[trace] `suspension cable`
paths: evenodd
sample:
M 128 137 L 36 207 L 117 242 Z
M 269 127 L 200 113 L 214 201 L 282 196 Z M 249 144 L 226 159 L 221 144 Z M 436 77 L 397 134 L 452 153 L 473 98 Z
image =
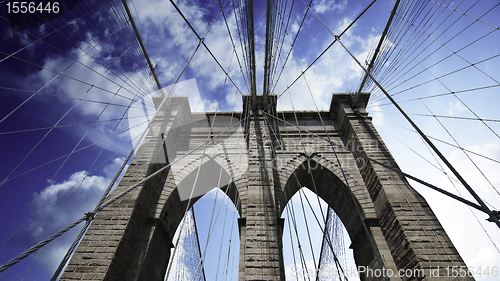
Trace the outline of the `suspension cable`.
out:
M 415 129 L 429 145 L 433 150 L 461 182 L 464 186 L 480 205 L 482 210 L 490 216 L 490 217 L 497 225 L 500 229 L 500 223 L 499 219 L 489 208 L 477 194 L 468 184 L 462 177 L 455 169 L 452 165 L 437 148 L 430 140 L 411 119 L 403 110 L 392 97 L 386 91 L 362 65 L 359 61 L 346 47 L 340 40 L 339 36 L 336 36 L 337 40 L 342 46 L 357 63 L 370 77 L 384 93 L 388 99 L 392 102 L 405 118 Z
M 330 45 L 325 48 L 322 53 L 321 53 L 317 56 L 315 60 L 308 65 L 304 71 L 302 71 L 300 75 L 289 85 L 287 87 L 282 93 L 278 95 L 277 99 L 278 99 L 292 86 L 313 66 L 334 44 L 338 39 L 339 38 L 349 30 L 366 11 L 378 0 L 374 0 L 348 25 L 339 35 L 338 38 L 336 36 L 335 38 Z M 271 106 L 270 104 L 268 107 Z

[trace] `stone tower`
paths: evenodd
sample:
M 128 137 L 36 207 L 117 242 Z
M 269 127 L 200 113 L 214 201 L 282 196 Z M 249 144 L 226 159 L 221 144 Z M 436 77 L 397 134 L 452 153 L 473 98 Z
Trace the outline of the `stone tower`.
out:
M 238 221 L 240 240 L 239 280 L 285 280 L 282 247 L 283 221 L 280 217 L 289 199 L 302 187 L 307 187 L 322 198 L 338 214 L 350 236 L 356 264 L 370 270 L 382 270 L 388 274 L 361 273 L 360 280 L 474 280 L 470 277 L 462 278 L 447 277 L 446 267 L 466 266 L 425 200 L 412 188 L 403 176 L 372 161 L 397 169 L 397 165 L 373 125 L 365 109 L 369 97 L 369 93 L 363 93 L 354 106 L 350 94 L 333 94 L 330 111 L 316 112 L 276 112 L 276 96 L 269 96 L 265 103 L 262 96 L 257 96 L 257 105 L 254 110 L 250 110 L 251 97 L 243 96 L 243 112 L 217 113 L 192 113 L 186 97 L 173 97 L 160 108 L 158 115 L 120 183 L 110 196 L 121 193 L 135 183 L 170 163 L 171 165 L 119 200 L 97 214 L 62 276 L 61 280 L 163 280 L 173 245 L 172 238 L 187 208 L 209 189 L 218 185 L 232 200 L 241 216 Z M 418 272 L 412 278 L 398 277 L 399 272 Z M 218 177 L 205 177 L 215 172 Z

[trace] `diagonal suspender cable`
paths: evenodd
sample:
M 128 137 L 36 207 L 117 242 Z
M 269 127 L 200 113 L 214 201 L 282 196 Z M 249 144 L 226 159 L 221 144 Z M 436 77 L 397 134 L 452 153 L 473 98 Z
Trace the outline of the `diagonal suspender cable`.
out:
M 287 90 L 288 89 L 294 85 L 304 74 L 306 72 L 331 48 L 340 37 L 349 30 L 366 11 L 378 0 L 374 0 L 348 25 L 336 38 L 335 36 L 335 38 L 330 45 L 325 48 L 322 53 L 320 53 L 314 61 L 310 64 L 307 67 L 304 71 L 302 71 L 300 75 L 289 85 L 287 87 L 277 98 L 279 99 Z M 277 84 L 276 82 L 275 87 Z M 270 104 L 268 107 L 271 106 Z
M 229 75 L 229 74 L 219 62 L 215 56 L 204 42 L 205 37 L 200 37 L 199 35 L 191 24 L 187 19 L 182 12 L 178 7 L 173 0 L 169 0 L 180 15 L 185 21 L 196 36 L 200 41 L 201 43 L 209 53 L 224 73 L 226 76 L 231 82 L 233 84 L 240 94 L 242 94 L 242 93 L 239 89 L 239 88 Z
M 205 145 L 205 143 L 203 143 L 177 160 L 173 162 L 168 164 L 139 182 L 135 184 L 125 191 L 105 203 L 102 203 L 104 198 L 100 201 L 92 213 L 94 214 L 117 200 L 130 192 L 138 186 L 152 177 L 169 167 L 174 163 L 182 159 L 199 148 Z M 19 256 L 13 259 L 6 264 L 0 267 L 0 272 L 4 271 L 21 260 L 28 256 L 32 253 L 69 230 L 84 220 L 79 220 L 77 224 L 73 223 L 71 227 L 67 227 L 55 234 L 34 246 L 29 249 Z M 192 55 L 188 60 L 175 81 L 174 86 L 170 89 L 168 94 L 164 98 L 160 104 L 158 108 L 161 108 L 166 101 L 178 81 L 189 63 L 197 51 L 202 41 L 201 39 Z M 144 137 L 149 128 L 153 123 L 156 118 L 156 113 L 150 121 L 149 121 L 148 125 L 141 135 L 141 139 Z M 115 178 L 117 178 L 119 174 L 122 170 L 126 164 L 125 161 L 117 174 L 116 174 Z M 134 147 L 128 155 L 131 156 L 136 147 Z M 221 133 L 216 136 L 218 136 L 233 127 L 232 126 L 225 130 Z M 79 240 L 76 240 L 72 243 L 77 244 Z M 237 123 L 238 124 L 247 119 L 246 118 Z M 115 179 L 110 185 L 111 187 L 114 183 Z M 136 146 L 139 145 L 140 142 L 137 142 Z M 43 242 L 48 241 L 45 243 Z
M 495 215 L 477 194 L 463 178 L 453 166 L 444 156 L 437 148 L 432 142 L 420 129 L 395 101 L 369 72 L 362 65 L 359 61 L 348 49 L 340 40 L 339 36 L 336 36 L 337 40 L 342 46 L 357 63 L 374 82 L 384 93 L 388 99 L 392 102 L 405 118 L 417 131 L 426 142 L 446 165 L 453 173 L 476 200 L 479 204 L 484 212 L 488 214 L 498 227 L 500 228 L 500 222 L 499 218 Z
M 482 158 L 495 163 L 500 164 L 500 161 L 498 160 L 484 155 L 471 150 L 445 141 L 435 137 L 428 135 L 427 135 L 429 139 L 433 139 L 434 140 L 442 143 L 449 146 L 456 148 L 475 155 Z M 387 121 L 390 124 L 413 133 L 418 134 L 418 132 L 409 128 Z
M 192 153 L 197 150 L 206 145 L 210 140 L 202 143 L 196 147 L 189 151 L 184 155 L 177 159 L 171 162 L 150 175 L 131 186 L 126 190 L 121 193 L 98 206 L 96 206 L 95 212 L 91 212 L 87 213 L 88 215 L 84 216 L 77 220 L 73 223 L 62 229 L 53 235 L 47 238 L 33 246 L 26 251 L 19 255 L 0 267 L 0 273 L 4 271 L 36 251 L 55 239 L 68 231 L 79 224 L 83 221 L 88 219 L 92 220 L 94 215 L 98 212 L 110 205 L 129 193 L 142 184 L 184 158 Z M 220 133 L 214 136 L 215 138 L 223 134 L 227 131 L 233 127 L 237 126 L 241 123 L 245 121 L 248 117 L 246 117 L 241 120 L 230 127 L 224 130 Z
M 399 104 L 413 101 L 420 100 L 435 98 L 451 95 L 453 94 L 449 92 L 444 92 L 446 93 L 440 93 L 422 97 L 403 100 L 398 101 Z M 489 85 L 485 86 L 477 87 L 456 91 L 453 92 L 456 94 L 465 93 L 477 91 L 482 90 L 492 89 L 493 88 L 500 87 L 500 85 Z M 367 108 L 369 107 L 373 107 L 376 102 L 379 102 L 377 101 L 370 101 L 367 106 Z M 391 105 L 393 104 L 389 102 L 381 104 L 378 104 L 378 106 L 384 106 Z M 487 119 L 482 119 L 486 121 L 492 121 Z
M 90 225 L 91 221 L 92 220 L 88 219 L 82 228 L 65 255 L 53 275 L 50 281 L 55 281 L 59 276 L 66 265 L 77 246 Z M 96 206 L 99 206 L 109 194 L 116 181 L 133 154 L 136 149 L 132 149 L 127 156 L 120 168 L 111 182 L 101 197 L 99 201 Z M 97 159 L 104 149 L 103 147 L 92 164 L 91 168 L 89 170 L 92 170 L 92 166 L 93 167 Z M 83 181 L 90 175 L 90 171 L 89 171 L 81 181 L 78 188 L 83 184 Z M 112 133 L 117 129 L 118 125 L 117 125 Z M 141 140 L 144 136 L 144 134 L 141 134 Z M 73 151 L 77 149 L 78 144 L 73 150 Z M 69 205 L 71 203 L 71 199 L 67 204 Z M 122 117 L 126 114 L 125 110 Z M 136 146 L 137 145 L 141 142 L 137 142 Z M 75 195 L 78 190 L 75 191 Z
M 442 34 L 436 37 L 432 36 L 432 32 L 431 34 L 427 34 L 427 38 L 432 39 L 432 43 L 436 43 L 440 45 L 439 49 L 444 47 L 451 52 L 451 55 L 447 56 L 446 59 L 454 55 L 465 61 L 469 66 L 473 67 L 481 73 L 487 77 L 492 80 L 497 84 L 500 84 L 500 82 L 495 79 L 477 66 L 477 63 L 472 63 L 458 53 L 465 48 L 461 48 L 461 49 L 457 51 L 453 51 L 451 48 L 446 45 L 451 39 L 444 43 L 440 42 L 438 39 Z M 476 116 L 476 118 L 482 122 L 489 130 L 499 138 L 500 136 L 484 121 L 467 105 L 452 91 L 445 85 L 444 85 L 440 79 L 431 73 L 430 68 L 436 64 L 434 64 L 430 67 L 426 68 L 421 64 L 423 60 L 415 62 L 415 66 L 420 65 L 425 69 L 423 70 L 430 73 L 433 77 L 432 81 L 437 81 L 445 87 L 449 91 L 451 95 L 455 96 L 471 113 Z M 415 30 L 421 32 L 423 36 L 427 33 L 419 27 Z M 481 37 L 482 39 L 496 30 L 494 30 Z M 493 9 L 489 9 L 487 13 L 483 14 L 483 16 L 490 12 Z M 468 24 L 467 28 L 473 25 L 472 24 Z M 370 72 L 370 68 L 368 68 L 368 72 Z M 422 70 L 419 74 L 423 72 Z
M 233 50 L 235 53 L 239 67 L 245 83 L 250 93 L 250 87 L 246 78 L 244 74 L 240 59 L 236 50 L 236 45 L 235 45 L 233 37 L 228 24 L 227 20 L 222 4 L 220 0 L 218 0 L 219 6 L 220 7 L 222 11 L 222 15 L 224 19 L 225 25 L 233 47 Z
M 432 114 L 416 113 L 407 113 L 408 115 L 419 116 L 427 117 L 440 118 L 453 119 L 466 120 L 475 121 L 496 122 L 500 122 L 500 119 L 477 118 L 473 117 L 458 116 L 446 115 Z M 378 110 L 371 110 L 370 112 L 384 113 L 391 114 L 401 114 L 398 112 L 391 112 Z M 420 97 L 418 98 L 412 99 L 413 101 L 416 100 L 424 100 L 424 98 Z M 448 94 L 452 95 L 452 92 Z M 402 102 L 398 102 L 399 104 Z M 380 104 L 377 106 L 381 106 Z M 385 104 L 383 105 L 387 105 L 389 104 Z
M 428 187 L 433 189 L 450 197 L 483 212 L 486 213 L 480 205 L 476 204 L 440 188 L 427 182 L 416 177 L 389 166 L 379 161 L 366 156 L 354 150 L 353 150 L 348 147 L 331 142 L 331 144 L 337 147 L 342 148 L 356 155 L 381 166 L 387 169 L 391 170 L 417 182 Z M 294 124 L 275 116 L 270 115 L 266 112 L 265 114 L 274 118 L 282 122 L 286 123 L 295 127 L 299 128 L 301 127 Z M 317 134 L 306 129 L 302 128 L 303 131 L 309 134 L 322 139 L 330 143 L 327 139 Z
M 391 59 L 393 62 L 388 66 L 385 74 L 381 76 L 380 84 L 385 84 L 387 88 L 400 80 L 403 77 L 408 74 L 418 66 L 418 64 L 426 60 L 447 44 L 456 38 L 460 34 L 464 32 L 468 29 L 473 26 L 475 22 L 470 23 L 448 39 L 443 43 L 438 43 L 442 45 L 421 59 L 416 60 L 427 49 L 451 27 L 456 24 L 463 15 L 461 15 L 458 19 L 453 22 L 446 30 L 441 33 L 416 55 L 412 55 L 413 61 L 417 62 L 417 64 L 413 63 L 413 67 L 409 63 L 402 68 L 402 63 L 396 63 L 397 59 Z M 431 64 L 428 68 L 431 68 L 443 62 L 449 58 L 470 47 L 479 41 L 499 30 L 494 29 L 493 30 L 469 43 L 458 50 L 436 62 Z M 474 63 L 441 76 L 442 77 L 468 68 L 485 62 L 498 56 L 496 55 Z M 425 69 L 399 83 L 387 90 L 389 91 L 416 77 L 425 71 Z M 481 15 L 479 19 L 485 16 L 495 9 L 500 3 L 499 3 Z M 394 94 L 392 95 L 394 96 L 408 90 L 407 89 Z M 385 55 L 385 60 L 389 60 L 389 55 Z M 380 100 L 377 95 L 375 97 L 375 101 Z M 426 82 L 420 84 L 416 86 L 424 85 Z M 420 36 L 425 36 L 422 31 Z M 383 97 L 383 92 L 378 95 Z M 428 39 L 426 34 L 424 41 Z M 399 69 L 395 75 L 395 69 Z M 394 73 L 394 75 L 390 77 L 388 75 Z M 403 54 L 407 54 L 410 51 L 407 51 Z M 393 49 L 389 50 L 392 54 Z M 423 44 L 423 41 L 419 46 Z M 400 51 L 401 54 L 404 51 Z M 385 79 L 385 82 L 381 81 Z M 478 0 L 474 5 L 477 4 Z
M 490 180 L 479 167 L 475 162 L 469 155 L 468 153 L 464 151 L 464 153 L 466 156 L 480 173 L 488 183 L 496 192 L 496 193 L 500 195 L 499 191 L 497 190 Z M 468 106 L 459 98 L 454 94 L 452 95 L 456 98 L 477 117 L 477 119 L 481 121 L 498 137 L 500 137 L 485 122 L 479 118 L 473 110 Z M 435 119 L 456 144 L 456 145 L 461 147 L 461 146 L 456 139 L 444 125 L 439 119 L 438 117 L 434 117 Z M 450 92 L 453 93 L 443 82 L 438 79 L 439 83 L 444 87 Z M 432 115 L 434 115 L 433 113 L 427 105 L 421 100 L 421 101 L 427 109 Z M 434 78 L 435 76 L 429 69 L 428 71 Z
M 400 1 L 401 0 L 396 0 L 392 11 L 385 28 L 382 34 L 378 44 L 375 51 L 373 55 L 370 63 L 368 66 L 367 72 L 370 72 L 376 61 L 378 54 L 385 39 L 390 26 L 398 8 Z M 354 105 L 356 105 L 358 101 L 361 94 L 360 94 L 368 77 L 369 76 L 365 74 L 359 87 L 358 91 L 357 91 L 352 103 Z
M 435 156 L 435 155 L 425 142 L 424 143 L 436 162 L 438 166 L 437 166 L 424 157 L 400 140 L 386 132 L 388 134 L 414 153 L 416 154 L 431 165 L 433 166 L 445 175 L 452 185 L 460 197 L 461 196 L 462 196 L 460 192 L 454 183 L 459 181 L 454 178 L 453 178 L 447 173 L 446 172 L 441 163 L 440 164 Z M 467 206 L 471 213 L 473 215 L 477 222 L 485 233 L 490 241 L 500 254 L 500 250 L 495 243 L 482 224 L 477 217 L 477 216 L 472 210 L 470 206 Z M 366 120 L 367 118 L 366 116 L 362 114 L 358 111 L 356 111 L 357 115 Z M 491 206 L 493 206 L 486 201 L 485 202 L 485 203 Z
M 446 7 L 446 8 L 458 13 L 466 16 L 476 21 L 478 21 L 485 24 L 490 26 L 498 30 L 500 30 L 500 27 L 495 26 L 484 21 L 479 18 L 474 17 L 464 12 L 462 12 L 450 7 L 447 5 L 445 5 L 442 3 L 437 2 L 433 0 L 428 0 L 430 1 L 440 5 Z
M 123 5 L 129 18 L 131 24 L 133 28 L 134 32 L 142 50 L 145 57 L 147 61 L 149 68 L 153 75 L 156 83 L 159 90 L 162 91 L 162 87 L 159 81 L 153 66 L 151 62 L 148 54 L 143 43 L 139 33 L 138 31 L 134 20 L 128 6 L 126 2 L 126 0 L 122 0 Z
M 49 43 L 44 40 L 39 40 L 53 49 L 59 52 L 70 59 L 92 72 L 96 73 L 96 74 L 101 76 L 105 79 L 118 86 L 119 86 L 117 82 L 114 81 L 110 78 L 103 75 L 105 74 L 100 73 L 96 70 L 76 58 L 69 53 L 65 53 L 61 50 L 55 46 Z M 79 49 L 86 55 L 87 55 L 91 58 L 97 63 L 105 68 L 120 80 L 124 81 L 127 85 L 132 86 L 116 73 L 112 70 L 106 67 L 103 63 L 98 60 L 93 56 L 86 50 L 85 50 L 66 35 L 62 33 L 59 29 L 54 28 L 50 23 L 46 23 L 53 28 L 66 39 L 69 41 Z M 27 33 L 32 36 L 38 39 L 38 37 L 31 33 Z M 129 89 L 125 88 L 125 90 L 133 94 Z M 20 60 L 22 60 L 16 57 L 12 57 Z M 6 19 L 0 16 L 0 18 Z M 32 64 L 34 63 L 26 62 Z M 1 52 L 6 55 L 5 53 Z

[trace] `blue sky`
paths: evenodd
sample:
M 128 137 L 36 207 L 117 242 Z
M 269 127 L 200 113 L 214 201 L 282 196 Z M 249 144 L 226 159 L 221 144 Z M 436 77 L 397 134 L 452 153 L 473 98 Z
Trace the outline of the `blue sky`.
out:
M 150 113 L 154 112 L 150 96 L 156 87 L 132 32 L 124 19 L 120 1 L 83 1 L 61 17 L 25 31 L 13 32 L 6 11 L 0 9 L 0 153 L 0 225 L 0 264 L 8 261 L 55 230 L 60 229 L 91 209 L 123 161 L 141 127 L 143 104 Z M 438 1 L 443 6 L 427 0 L 419 19 L 422 24 L 392 34 L 386 50 L 387 59 L 376 74 L 382 84 L 411 116 L 426 134 L 433 137 L 436 144 L 482 197 L 496 209 L 500 208 L 500 195 L 492 187 L 500 190 L 499 164 L 500 156 L 498 100 L 499 58 L 498 6 L 494 1 Z M 363 72 L 339 44 L 335 44 L 305 74 L 314 99 L 302 77 L 285 93 L 286 88 L 334 39 L 314 13 L 309 11 L 274 94 L 282 95 L 277 108 L 303 110 L 328 109 L 332 92 L 356 92 Z M 176 1 L 186 17 L 201 36 L 214 23 L 205 39 L 206 44 L 237 86 L 225 80 L 225 75 L 207 51 L 201 46 L 178 81 L 195 81 L 200 96 L 190 98 L 191 106 L 195 111 L 215 111 L 221 95 L 220 111 L 242 110 L 240 93 L 248 94 L 222 17 L 218 1 L 193 1 Z M 168 1 L 150 0 L 127 1 L 162 85 L 166 87 L 173 83 L 198 44 L 197 38 Z M 374 123 L 402 170 L 452 192 L 470 198 L 465 189 L 445 175 L 429 150 L 397 111 L 373 84 L 364 89 L 373 93 L 368 107 Z M 475 212 L 481 227 L 467 207 L 416 183 L 410 183 L 426 198 L 469 267 L 500 265 L 500 254 L 491 240 L 500 248 L 499 229 L 487 221 L 484 214 Z M 378 0 L 341 39 L 362 63 L 370 59 L 395 1 Z M 1 280 L 47 280 L 75 234 L 71 232 L 52 243 L 40 253 L 27 274 L 36 253 L 0 275 Z M 313 1 L 312 9 L 334 34 L 339 34 L 371 1 L 322 1 Z M 265 1 L 254 2 L 257 93 L 262 94 L 265 34 Z M 307 8 L 303 1 L 296 1 L 291 14 L 288 34 L 284 41 L 282 59 L 286 56 Z M 237 30 L 231 1 L 221 1 L 232 35 L 236 36 Z M 210 209 L 213 193 L 200 201 L 200 210 Z M 481 118 L 486 121 L 457 119 L 456 117 Z M 288 258 L 286 267 L 293 266 Z

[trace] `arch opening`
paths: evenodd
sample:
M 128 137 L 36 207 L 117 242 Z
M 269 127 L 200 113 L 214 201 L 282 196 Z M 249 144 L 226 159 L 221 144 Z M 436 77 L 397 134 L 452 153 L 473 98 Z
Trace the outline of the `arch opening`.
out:
M 340 219 L 327 203 L 306 187 L 302 187 L 290 199 L 286 205 L 281 216 L 284 221 L 282 240 L 286 280 L 340 280 L 345 276 L 350 280 L 358 281 L 359 277 L 355 273 L 355 264 L 352 250 L 348 248 L 351 243 L 348 233 Z
M 236 186 L 233 181 L 219 187 L 214 187 L 213 182 L 193 179 L 198 171 L 191 163 L 190 173 L 182 179 L 187 181 L 192 180 L 192 185 L 202 187 L 209 192 L 201 196 L 186 198 L 181 198 L 179 194 L 178 181 L 176 181 L 174 171 L 170 170 L 167 176 L 166 181 L 156 204 L 155 212 L 158 217 L 150 222 L 153 226 L 151 230 L 147 232 L 144 238 L 147 249 L 142 257 L 138 259 L 140 266 L 137 276 L 141 279 L 148 280 L 163 280 L 173 275 L 175 280 L 184 280 L 186 276 L 196 277 L 196 270 L 189 267 L 189 259 L 184 255 L 172 274 L 172 257 L 175 257 L 175 252 L 178 248 L 182 253 L 183 245 L 178 242 L 179 230 L 186 229 L 186 236 L 191 237 L 191 242 L 185 242 L 193 244 L 193 236 L 192 228 L 197 224 L 190 223 L 194 218 L 186 218 L 186 213 L 194 207 L 195 213 L 197 213 L 195 205 L 199 205 L 208 198 L 211 198 L 214 192 L 218 198 L 222 198 L 217 204 L 224 202 L 224 211 L 219 211 L 218 220 L 226 221 L 229 230 L 229 222 L 234 222 L 239 216 L 239 194 Z M 218 170 L 219 176 L 225 173 L 224 168 L 215 161 L 210 160 L 204 163 L 211 165 L 211 169 Z M 200 240 L 199 257 L 211 259 L 212 255 L 204 256 L 204 240 Z M 198 221 L 197 215 L 201 216 L 200 220 L 203 222 L 211 220 L 204 217 L 206 213 L 211 214 L 214 210 L 206 211 L 194 215 Z M 234 214 L 235 219 L 227 219 L 228 214 Z M 186 275 L 180 275 L 177 279 L 175 272 L 182 272 Z M 235 247 L 231 247 L 231 252 L 236 252 Z M 238 241 L 228 237 L 227 241 Z M 209 267 L 217 269 L 217 266 L 209 265 Z M 202 226 L 200 232 L 205 233 Z M 202 165 L 199 170 L 203 170 L 204 166 Z M 209 234 L 214 238 L 213 234 Z
M 239 248 L 239 240 L 237 219 L 240 217 L 238 211 L 227 194 L 222 189 L 215 187 L 196 201 L 183 218 L 178 227 L 173 238 L 173 247 L 170 251 L 170 259 L 164 279 L 165 281 L 180 280 L 217 280 L 223 277 L 229 280 L 237 280 L 238 276 Z
M 349 241 L 352 254 L 354 259 L 350 266 L 349 271 L 350 277 L 357 278 L 357 267 L 372 268 L 381 268 L 383 261 L 381 260 L 378 247 L 386 249 L 384 245 L 379 245 L 380 241 L 375 242 L 374 237 L 374 231 L 379 232 L 380 228 L 376 225 L 372 226 L 367 223 L 372 219 L 377 219 L 374 217 L 374 208 L 362 180 L 356 181 L 357 175 L 348 171 L 344 171 L 346 177 L 349 184 L 349 189 L 345 183 L 344 184 L 342 171 L 337 166 L 327 167 L 318 164 L 325 161 L 315 155 L 313 159 L 309 158 L 301 163 L 296 165 L 294 172 L 289 175 L 286 182 L 281 202 L 281 215 L 285 216 L 286 206 L 290 205 L 291 199 L 301 195 L 306 190 L 310 193 L 315 202 L 322 201 L 338 216 L 339 224 L 345 228 L 345 241 Z M 308 224 L 314 224 L 318 225 L 315 218 L 311 217 L 314 221 L 308 221 Z M 302 198 L 303 204 L 307 204 L 305 198 Z M 317 271 L 313 264 L 313 271 Z M 323 209 L 324 216 L 326 217 L 326 213 Z M 317 216 L 319 220 L 322 216 Z M 363 280 L 363 276 L 359 277 Z

